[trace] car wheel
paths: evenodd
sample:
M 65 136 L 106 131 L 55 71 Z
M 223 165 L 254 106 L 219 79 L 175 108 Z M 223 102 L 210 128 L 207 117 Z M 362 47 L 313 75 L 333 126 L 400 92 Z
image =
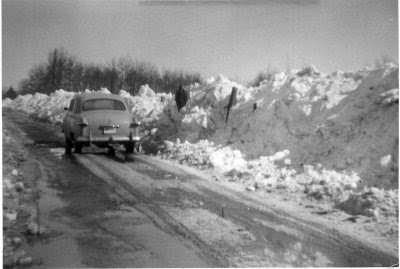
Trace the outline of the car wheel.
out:
M 133 143 L 129 143 L 125 144 L 126 153 L 129 154 L 134 153 L 135 143 L 136 142 L 131 142 Z
M 65 137 L 65 153 L 66 155 L 70 155 L 72 150 L 72 142 L 69 138 Z
M 107 154 L 111 156 L 114 156 L 115 154 L 115 148 L 111 146 L 110 147 L 109 145 Z
M 78 154 L 80 154 L 82 151 L 82 144 L 81 144 L 77 142 L 76 141 L 75 146 L 74 152 Z

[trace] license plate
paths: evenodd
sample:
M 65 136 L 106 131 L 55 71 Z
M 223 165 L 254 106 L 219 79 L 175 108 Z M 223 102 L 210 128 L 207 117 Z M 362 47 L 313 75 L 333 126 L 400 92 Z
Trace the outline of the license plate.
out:
M 116 128 L 105 128 L 103 131 L 104 134 L 115 134 L 116 132 Z

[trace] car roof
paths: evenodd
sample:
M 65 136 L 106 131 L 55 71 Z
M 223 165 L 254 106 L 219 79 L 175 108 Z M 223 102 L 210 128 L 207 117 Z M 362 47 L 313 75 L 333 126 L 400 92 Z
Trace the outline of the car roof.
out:
M 114 94 L 100 93 L 84 93 L 80 94 L 76 94 L 74 97 L 74 98 L 79 99 L 83 102 L 87 100 L 96 99 L 110 99 L 115 100 L 124 101 L 124 98 Z

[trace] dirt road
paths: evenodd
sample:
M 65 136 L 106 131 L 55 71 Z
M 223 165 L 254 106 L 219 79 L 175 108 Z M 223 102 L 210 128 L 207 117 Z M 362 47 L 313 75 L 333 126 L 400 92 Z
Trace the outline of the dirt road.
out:
M 32 238 L 26 243 L 27 253 L 43 258 L 43 267 L 220 267 L 235 266 L 244 267 L 261 266 L 265 267 L 354 266 L 390 266 L 398 262 L 398 255 L 382 246 L 377 246 L 360 237 L 350 236 L 342 230 L 317 219 L 310 219 L 308 215 L 295 214 L 282 208 L 279 201 L 272 198 L 261 200 L 226 187 L 207 174 L 145 155 L 137 155 L 126 161 L 122 155 L 111 157 L 100 150 L 91 150 L 65 158 L 63 148 L 63 139 L 58 128 L 34 121 L 19 113 L 4 111 L 3 116 L 3 125 L 29 152 L 30 158 L 23 172 L 32 176 L 40 190 L 40 197 L 37 201 L 40 223 L 51 231 L 43 238 Z

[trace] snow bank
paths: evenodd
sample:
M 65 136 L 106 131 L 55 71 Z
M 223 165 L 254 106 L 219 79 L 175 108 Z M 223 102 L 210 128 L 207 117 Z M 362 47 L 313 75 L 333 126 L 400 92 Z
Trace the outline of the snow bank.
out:
M 210 80 L 205 84 L 191 89 L 191 98 L 182 112 L 178 114 L 172 101 L 164 111 L 165 128 L 174 130 L 160 134 L 169 139 L 179 138 L 194 143 L 202 139 L 212 140 L 215 144 L 228 145 L 234 150 L 239 150 L 246 160 L 256 159 L 262 156 L 269 156 L 285 149 L 290 150 L 290 162 L 298 168 L 303 164 L 312 164 L 319 163 L 331 169 L 358 172 L 368 184 L 386 187 L 397 186 L 398 104 L 398 67 L 389 64 L 378 68 L 353 72 L 338 72 L 328 75 L 322 74 L 313 67 L 294 72 L 277 74 L 269 81 L 262 82 L 260 86 L 255 88 L 246 88 L 221 76 Z M 238 88 L 238 100 L 231 110 L 229 120 L 225 123 L 226 108 L 233 85 Z M 381 157 L 391 154 L 394 162 L 385 167 L 380 165 Z
M 20 95 L 11 102 L 7 101 L 2 103 L 3 107 L 6 107 L 23 111 L 31 115 L 40 119 L 47 120 L 56 123 L 61 123 L 64 111 L 64 107 L 68 107 L 74 93 L 63 91 L 65 90 L 60 89 L 48 96 L 48 95 L 37 93 L 33 95 L 30 94 L 26 95 Z
M 398 189 L 398 67 L 391 64 L 387 64 L 373 69 L 366 69 L 356 72 L 344 72 L 338 71 L 328 75 L 319 73 L 314 67 L 308 67 L 296 72 L 278 73 L 271 80 L 262 82 L 258 88 L 246 88 L 221 76 L 191 89 L 191 98 L 184 109 L 178 114 L 174 102 L 166 106 L 162 116 L 164 124 L 163 137 L 173 140 L 177 137 L 186 141 L 186 148 L 176 144 L 177 150 L 172 150 L 173 146 L 166 153 L 169 157 L 178 159 L 182 156 L 196 155 L 197 141 L 205 140 L 214 142 L 208 159 L 204 154 L 207 150 L 201 149 L 201 159 L 206 161 L 209 166 L 243 181 L 252 179 L 251 184 L 255 181 L 254 188 L 277 188 L 302 191 L 314 199 L 325 199 L 343 202 L 354 194 L 363 186 L 375 186 L 388 189 Z M 226 107 L 232 87 L 238 87 L 238 101 L 232 108 L 228 122 L 225 123 Z
M 8 98 L 2 101 L 2 107 L 23 111 L 39 119 L 49 121 L 56 124 L 61 123 L 64 115 L 64 108 L 69 106 L 71 100 L 76 93 L 65 91 L 61 89 L 49 95 L 38 93 L 34 94 L 20 95 L 13 100 Z M 172 94 L 155 94 L 153 90 L 146 85 L 140 88 L 141 96 L 131 96 L 128 92 L 121 90 L 118 94 L 125 98 L 132 109 L 132 112 L 140 118 L 146 121 L 153 121 L 159 118 L 160 115 L 167 100 L 172 98 Z M 110 94 L 109 90 L 103 87 L 98 93 Z M 94 91 L 91 91 L 86 88 L 85 93 L 90 93 Z

